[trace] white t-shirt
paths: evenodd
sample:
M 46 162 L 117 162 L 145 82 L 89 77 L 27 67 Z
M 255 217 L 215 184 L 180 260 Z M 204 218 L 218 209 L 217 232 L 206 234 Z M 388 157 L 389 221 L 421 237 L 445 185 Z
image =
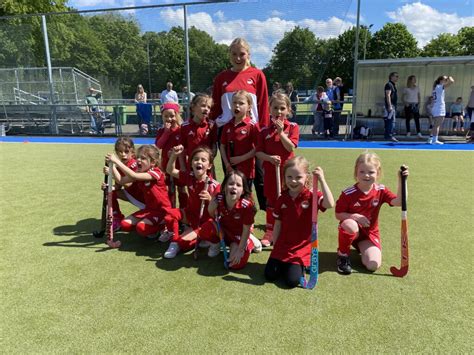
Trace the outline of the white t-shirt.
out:
M 405 87 L 403 91 L 404 99 L 404 103 L 407 104 L 414 104 L 419 103 L 418 101 L 419 87 L 417 86 L 410 88 L 409 87 Z
M 166 88 L 165 90 L 163 90 L 160 96 L 161 102 L 163 104 L 167 102 L 173 102 L 177 103 L 179 102 L 177 93 L 173 90 L 168 91 Z
M 441 84 L 437 84 L 432 93 L 433 101 L 432 113 L 433 117 L 443 117 L 446 115 L 445 100 L 445 93 L 444 86 Z

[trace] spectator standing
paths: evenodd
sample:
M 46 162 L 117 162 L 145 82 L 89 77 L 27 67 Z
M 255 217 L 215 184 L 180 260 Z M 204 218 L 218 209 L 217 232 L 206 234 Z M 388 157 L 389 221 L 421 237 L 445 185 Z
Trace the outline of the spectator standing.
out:
M 147 93 L 145 92 L 143 87 L 140 83 L 137 87 L 137 91 L 135 95 L 135 103 L 146 103 L 147 101 Z
M 189 115 L 188 111 L 189 111 L 190 104 L 195 95 L 193 92 L 190 92 L 187 86 L 184 86 L 183 88 L 182 99 L 182 105 L 185 109 L 184 110 L 185 117 L 184 117 L 186 121 L 189 119 Z
M 445 94 L 445 88 L 449 86 L 454 83 L 454 79 L 450 76 L 443 75 L 438 77 L 435 81 L 433 85 L 433 90 L 432 94 L 433 100 L 433 106 L 432 110 L 433 120 L 433 127 L 431 131 L 431 137 L 433 137 L 428 140 L 428 144 L 444 144 L 438 140 L 439 130 L 442 123 L 446 115 Z
M 101 96 L 101 91 L 97 90 L 92 87 L 88 88 L 88 93 L 85 98 L 86 104 L 87 104 L 86 109 L 90 117 L 90 130 L 91 128 L 90 134 L 98 134 L 103 133 L 104 128 L 102 123 L 103 119 L 98 100 Z
M 458 131 L 458 122 L 459 124 L 459 131 L 464 132 L 464 107 L 462 103 L 462 97 L 457 97 L 456 102 L 451 105 L 450 110 L 450 115 L 452 119 L 452 127 L 454 132 Z
M 406 128 L 407 136 L 411 136 L 410 127 L 410 121 L 412 117 L 415 122 L 416 131 L 419 138 L 422 138 L 420 127 L 420 122 L 419 120 L 420 116 L 419 112 L 420 94 L 419 88 L 416 84 L 416 75 L 410 75 L 407 79 L 407 84 L 403 91 L 403 96 L 404 108 L 406 123 Z
M 333 128 L 333 136 L 338 136 L 339 132 L 340 119 L 343 107 L 344 95 L 344 88 L 341 77 L 336 77 L 334 80 L 334 86 L 336 87 L 335 92 L 335 98 L 333 102 L 333 114 L 334 120 L 333 118 L 334 123 Z
M 384 99 L 385 103 L 384 110 L 384 138 L 388 140 L 392 140 L 394 142 L 399 142 L 393 135 L 393 131 L 394 125 L 396 118 L 396 110 L 398 98 L 396 83 L 398 80 L 399 76 L 397 72 L 391 72 L 389 76 L 389 81 L 385 84 L 384 91 Z
M 173 90 L 173 86 L 172 82 L 168 81 L 166 85 L 167 87 L 167 89 L 163 90 L 160 95 L 161 103 L 164 104 L 168 102 L 173 102 L 178 103 L 179 101 L 177 93 Z
M 311 95 L 304 100 L 304 102 L 313 102 L 312 110 L 314 114 L 314 121 L 312 129 L 312 134 L 314 135 L 316 134 L 321 135 L 324 131 L 324 106 L 328 106 L 329 99 L 322 86 L 318 86 L 316 92 Z
M 222 132 L 222 127 L 231 120 L 233 116 L 232 109 L 232 100 L 233 94 L 239 90 L 246 90 L 252 97 L 251 118 L 253 122 L 258 124 L 260 128 L 269 126 L 270 121 L 269 114 L 268 93 L 266 77 L 262 71 L 250 65 L 250 47 L 247 41 L 242 38 L 235 38 L 232 42 L 229 48 L 230 60 L 232 67 L 218 74 L 214 79 L 212 96 L 214 103 L 210 114 L 210 118 L 216 121 L 219 131 L 219 140 Z M 266 205 L 263 189 L 263 174 L 262 163 L 256 158 L 255 167 L 255 175 L 254 184 L 260 208 L 265 211 Z
M 326 81 L 326 89 L 325 91 L 328 97 L 329 101 L 331 101 L 332 105 L 332 110 L 330 114 L 325 113 L 325 134 L 327 134 L 331 137 L 335 136 L 334 135 L 335 118 L 334 111 L 334 102 L 337 98 L 336 90 L 337 91 L 338 91 L 338 87 L 333 84 L 333 80 L 331 78 L 327 78 Z
M 466 107 L 467 114 L 468 120 L 471 120 L 472 118 L 472 113 L 474 110 L 474 85 L 472 86 L 471 87 L 471 91 L 469 100 Z
M 284 89 L 283 91 L 282 86 L 280 82 L 277 81 L 273 83 L 271 95 L 272 95 L 276 93 L 284 93 Z
M 297 104 L 299 101 L 299 99 L 297 91 L 295 90 L 294 89 L 292 82 L 287 82 L 285 86 L 285 92 L 290 99 L 291 103 L 291 108 L 293 117 L 296 119 Z

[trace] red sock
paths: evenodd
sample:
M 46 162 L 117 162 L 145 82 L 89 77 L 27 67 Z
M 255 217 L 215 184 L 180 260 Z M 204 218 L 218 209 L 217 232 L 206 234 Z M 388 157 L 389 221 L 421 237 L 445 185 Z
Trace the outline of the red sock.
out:
M 158 225 L 151 225 L 147 224 L 142 221 L 141 221 L 137 223 L 136 228 L 137 233 L 142 236 L 146 236 L 145 237 L 149 235 L 156 234 L 160 228 L 160 226 Z
M 350 233 L 346 231 L 341 227 L 339 227 L 338 230 L 338 252 L 341 254 L 349 255 L 350 253 L 350 248 L 352 243 L 357 237 L 357 233 Z
M 133 224 L 128 220 L 125 219 L 121 221 L 121 230 L 127 232 L 131 232 L 134 228 Z

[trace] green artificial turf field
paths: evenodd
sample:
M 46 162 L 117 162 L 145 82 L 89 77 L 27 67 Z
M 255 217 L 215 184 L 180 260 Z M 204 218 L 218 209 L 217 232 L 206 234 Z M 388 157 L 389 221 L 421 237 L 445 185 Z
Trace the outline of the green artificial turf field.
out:
M 472 299 L 472 206 L 474 156 L 472 152 L 380 150 L 385 176 L 381 182 L 396 190 L 396 170 L 403 162 L 410 166 L 408 206 L 410 251 L 410 272 L 402 279 L 390 276 L 389 266 L 400 266 L 400 209 L 383 206 L 380 217 L 383 246 L 383 267 L 373 275 L 363 271 L 357 254 L 351 254 L 355 271 L 351 276 L 339 276 L 335 270 L 337 227 L 333 209 L 319 216 L 320 280 L 313 292 L 299 288 L 288 290 L 281 284 L 265 283 L 262 271 L 269 255 L 269 250 L 251 256 L 248 266 L 240 272 L 224 272 L 221 255 L 213 259 L 204 256 L 196 262 L 189 253 L 168 261 L 162 257 L 167 245 L 118 232 L 122 247 L 118 250 L 107 249 L 103 241 L 92 238 L 91 231 L 99 227 L 102 194 L 99 188 L 104 154 L 112 150 L 112 146 L 90 145 L 20 144 L 0 143 L 1 243 L 1 352 L 6 353 L 308 353 L 406 353 L 411 352 L 472 353 L 474 349 L 470 330 L 473 324 Z M 314 150 L 298 151 L 324 169 L 328 183 L 336 199 L 342 189 L 352 184 L 353 163 L 360 150 Z M 264 225 L 264 213 L 258 212 L 256 226 Z M 130 206 L 123 205 L 125 212 L 133 212 Z M 260 238 L 264 231 L 257 229 L 256 233 Z

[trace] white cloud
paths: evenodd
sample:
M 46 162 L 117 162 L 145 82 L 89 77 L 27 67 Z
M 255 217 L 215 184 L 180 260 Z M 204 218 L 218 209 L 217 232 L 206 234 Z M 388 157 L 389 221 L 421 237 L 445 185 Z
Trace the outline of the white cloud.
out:
M 224 21 L 225 19 L 224 12 L 221 10 L 220 10 L 214 13 L 215 18 L 216 17 L 218 21 Z
M 277 10 L 273 10 L 270 12 L 270 16 L 273 17 L 281 17 L 285 14 L 282 12 Z
M 290 31 L 296 26 L 308 28 L 315 33 L 317 37 L 325 39 L 338 36 L 341 32 L 355 25 L 354 24 L 332 16 L 328 21 L 309 19 L 305 19 L 297 21 L 285 20 L 275 16 L 262 20 L 251 19 L 249 20 L 239 19 L 223 21 L 224 13 L 214 18 L 205 12 L 188 13 L 188 25 L 193 26 L 210 34 L 217 43 L 230 44 L 235 37 L 245 37 L 251 46 L 252 56 L 252 60 L 259 67 L 263 67 L 267 64 L 271 57 L 273 48 L 283 37 L 284 33 Z M 160 12 L 161 20 L 169 26 L 183 26 L 183 10 L 168 8 Z
M 396 22 L 405 24 L 409 32 L 412 33 L 417 40 L 420 47 L 424 46 L 433 38 L 442 33 L 457 33 L 460 28 L 467 26 L 473 26 L 474 22 L 474 16 L 469 16 L 463 17 L 453 13 L 443 13 L 421 2 L 417 2 L 410 4 L 406 4 L 394 11 L 386 13 L 389 18 Z

